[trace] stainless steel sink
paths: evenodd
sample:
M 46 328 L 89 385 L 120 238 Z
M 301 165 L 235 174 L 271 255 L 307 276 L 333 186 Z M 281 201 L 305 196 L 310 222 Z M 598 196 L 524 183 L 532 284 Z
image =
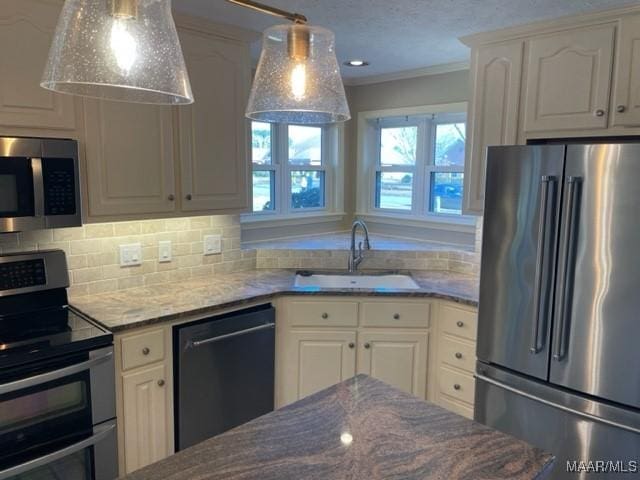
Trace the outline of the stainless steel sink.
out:
M 357 275 L 345 273 L 305 273 L 297 273 L 295 280 L 295 287 L 307 288 L 348 289 L 390 289 L 415 290 L 420 288 L 410 275 L 393 273 L 385 274 L 357 274 Z

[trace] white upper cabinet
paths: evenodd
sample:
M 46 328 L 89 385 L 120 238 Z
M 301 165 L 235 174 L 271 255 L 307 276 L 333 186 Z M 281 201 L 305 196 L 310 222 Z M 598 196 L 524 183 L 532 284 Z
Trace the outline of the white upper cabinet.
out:
M 517 41 L 502 44 L 482 46 L 475 50 L 472 60 L 472 83 L 473 99 L 469 116 L 468 127 L 470 141 L 466 154 L 464 181 L 464 201 L 465 213 L 481 213 L 483 208 L 487 146 L 494 145 L 515 144 L 517 137 L 517 126 L 524 41 Z
M 622 127 L 640 127 L 640 15 L 631 15 L 621 19 L 619 29 L 614 87 L 611 108 L 611 125 Z
M 63 1 L 49 0 L 2 0 L 0 11 L 0 96 L 0 134 L 39 135 L 44 130 L 76 130 L 75 102 L 73 97 L 48 91 L 40 87 L 40 82 L 61 7 Z M 17 132 L 14 129 L 25 129 Z
M 249 208 L 247 138 L 247 124 L 244 115 L 249 88 L 249 52 L 246 44 L 217 37 L 186 29 L 180 29 L 179 33 L 195 99 L 195 104 L 179 108 L 179 137 L 181 176 L 181 207 L 183 211 L 242 210 Z
M 524 120 L 523 130 L 527 132 L 550 131 L 557 129 L 602 129 L 607 127 L 610 89 L 614 50 L 615 23 L 596 26 L 591 26 L 533 38 L 529 41 L 528 49 Z

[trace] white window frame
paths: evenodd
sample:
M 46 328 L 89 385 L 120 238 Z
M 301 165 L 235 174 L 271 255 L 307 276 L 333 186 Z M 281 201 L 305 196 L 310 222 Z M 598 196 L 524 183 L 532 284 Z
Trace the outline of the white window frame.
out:
M 317 221 L 332 221 L 343 216 L 342 207 L 344 194 L 335 187 L 342 174 L 343 138 L 344 134 L 342 125 L 318 125 L 322 130 L 321 165 L 293 165 L 289 163 L 288 132 L 288 127 L 295 124 L 271 124 L 271 165 L 256 165 L 251 161 L 251 171 L 273 171 L 275 180 L 274 191 L 275 208 L 271 210 L 251 212 L 241 215 L 242 223 L 270 223 L 287 225 L 286 220 L 299 220 L 303 217 L 308 220 L 317 219 Z M 324 171 L 324 207 L 300 208 L 296 209 L 291 206 L 291 175 L 292 171 Z M 249 145 L 251 149 L 251 126 L 249 122 Z M 252 199 L 250 208 L 254 208 Z
M 454 103 L 360 112 L 358 116 L 358 178 L 362 179 L 358 184 L 356 195 L 356 214 L 360 217 L 381 223 L 397 225 L 423 227 L 470 232 L 475 228 L 475 217 L 454 214 L 434 213 L 429 210 L 430 194 L 430 176 L 432 172 L 461 171 L 459 167 L 436 166 L 434 161 L 435 123 L 452 123 L 464 117 L 466 123 L 467 102 Z M 408 171 L 413 167 L 380 167 L 380 127 L 418 125 L 418 140 L 412 197 L 412 210 L 376 208 L 376 176 L 378 171 Z M 426 135 L 426 129 L 430 129 L 430 136 Z

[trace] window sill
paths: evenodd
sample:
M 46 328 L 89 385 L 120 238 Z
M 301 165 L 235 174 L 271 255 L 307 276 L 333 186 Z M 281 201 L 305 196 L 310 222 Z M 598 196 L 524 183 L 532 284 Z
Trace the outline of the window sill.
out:
M 476 217 L 470 216 L 438 216 L 418 217 L 408 214 L 380 212 L 375 212 L 371 213 L 357 213 L 355 217 L 362 218 L 365 222 L 402 226 L 424 228 L 469 233 L 475 233 L 476 227 Z
M 241 225 L 243 229 L 258 229 L 268 227 L 284 227 L 294 225 L 298 225 L 324 223 L 337 222 L 342 221 L 346 214 L 343 212 L 339 213 L 319 212 L 302 212 L 294 214 L 284 215 L 272 215 L 268 214 L 252 215 L 241 215 Z

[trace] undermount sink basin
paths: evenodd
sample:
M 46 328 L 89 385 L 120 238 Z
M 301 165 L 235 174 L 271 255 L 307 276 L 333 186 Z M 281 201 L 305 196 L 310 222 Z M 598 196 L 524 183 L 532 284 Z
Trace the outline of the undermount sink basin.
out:
M 295 287 L 310 288 L 359 289 L 392 289 L 415 290 L 420 288 L 418 284 L 409 275 L 399 274 L 363 275 L 344 274 L 297 274 L 295 280 Z

